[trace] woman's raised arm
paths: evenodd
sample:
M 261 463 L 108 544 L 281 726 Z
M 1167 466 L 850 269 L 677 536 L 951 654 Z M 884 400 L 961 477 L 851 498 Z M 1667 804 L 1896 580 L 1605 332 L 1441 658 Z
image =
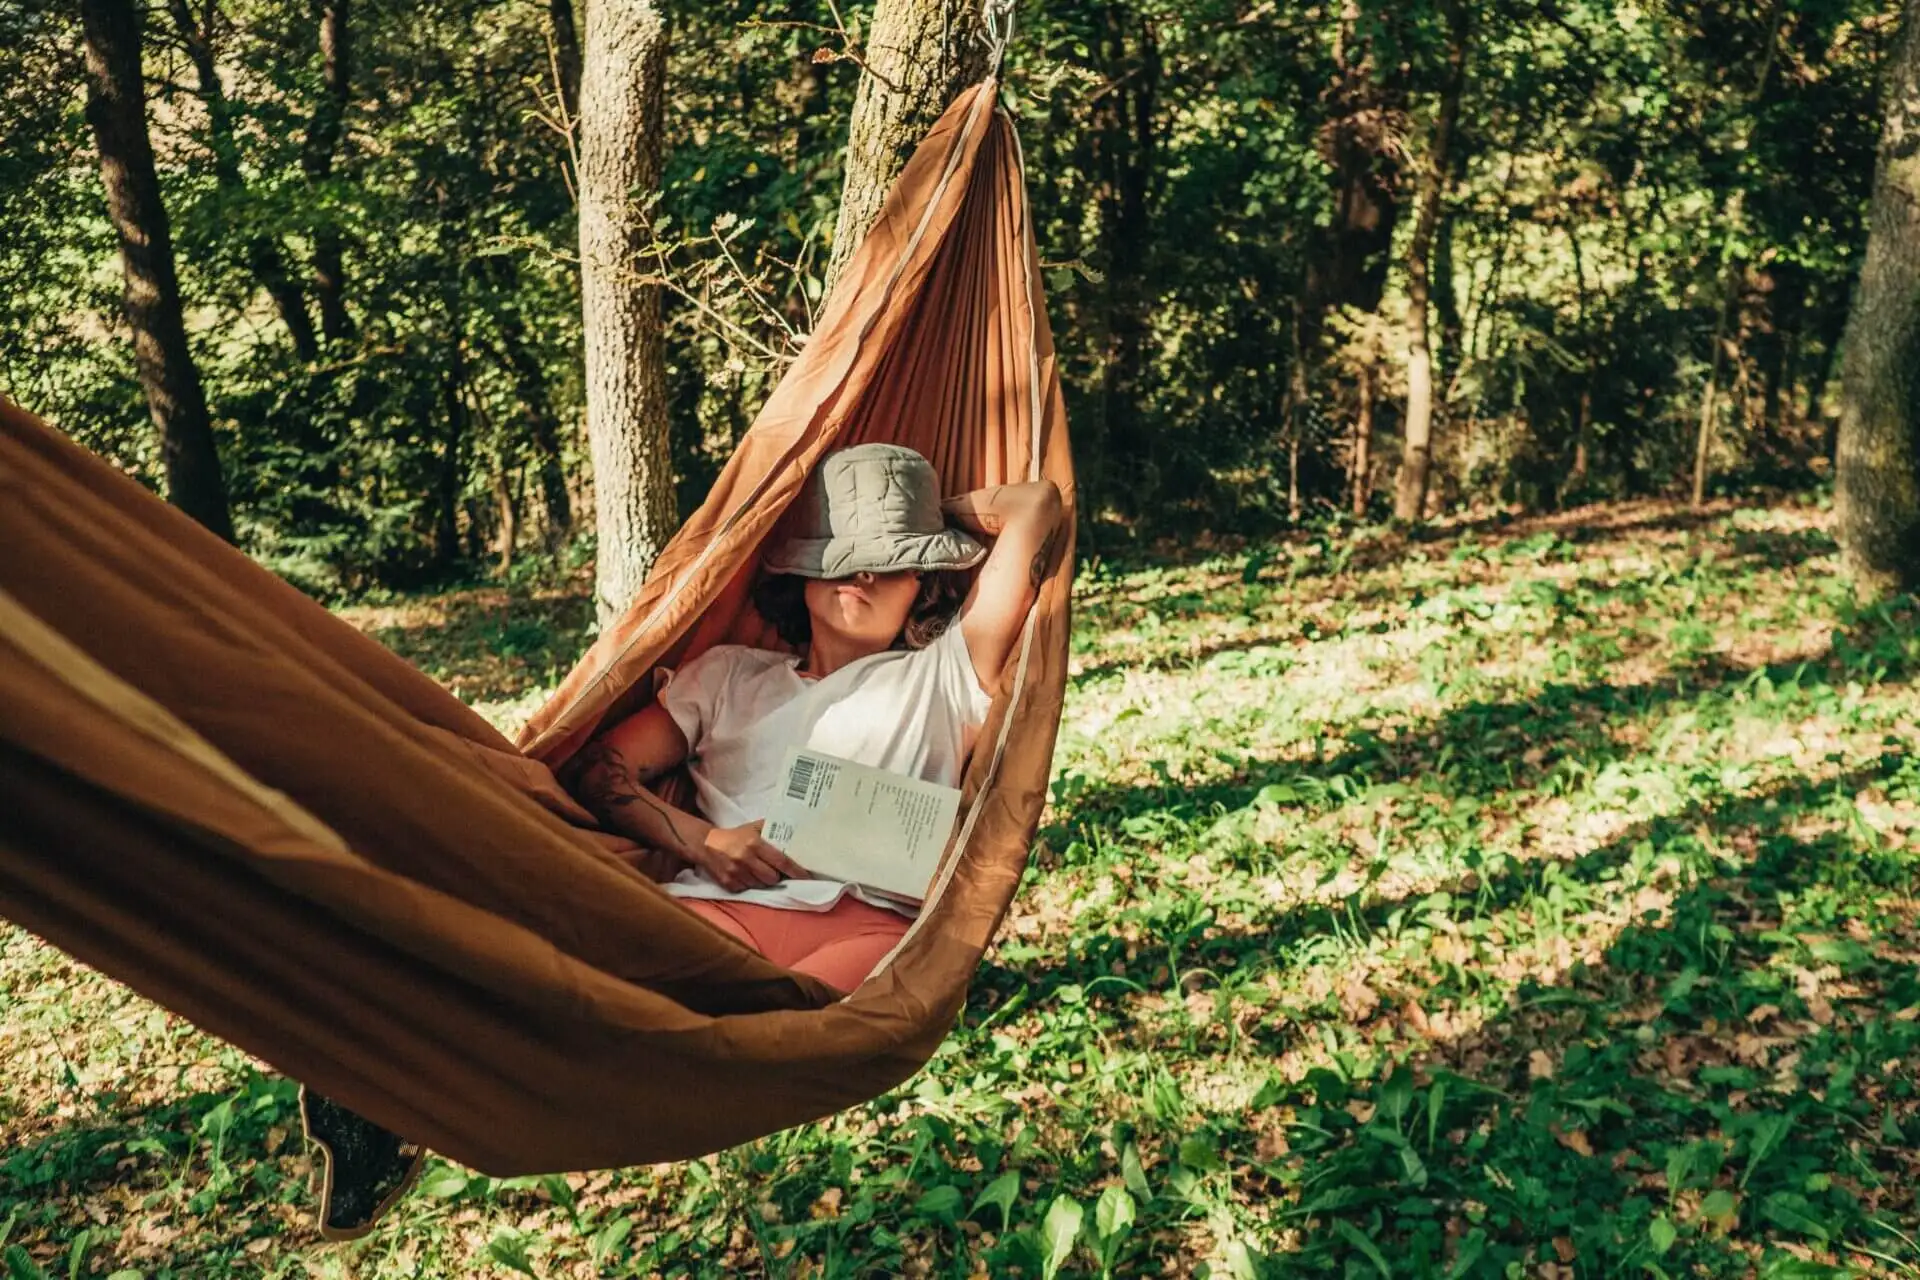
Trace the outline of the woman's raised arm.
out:
M 999 486 L 950 498 L 942 506 L 946 514 L 965 529 L 992 539 L 991 549 L 962 608 L 959 623 L 982 688 L 996 686 L 1061 541 L 1063 532 L 1064 506 L 1058 489 L 1051 481 L 1041 480 Z

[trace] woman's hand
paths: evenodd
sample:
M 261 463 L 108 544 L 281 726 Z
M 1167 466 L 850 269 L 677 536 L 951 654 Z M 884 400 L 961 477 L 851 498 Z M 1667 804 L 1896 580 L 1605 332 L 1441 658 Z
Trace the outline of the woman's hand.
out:
M 762 837 L 763 820 L 740 826 L 710 829 L 701 848 L 694 858 L 698 865 L 730 892 L 772 885 L 785 878 L 808 879 L 808 873 L 787 858 L 785 854 Z

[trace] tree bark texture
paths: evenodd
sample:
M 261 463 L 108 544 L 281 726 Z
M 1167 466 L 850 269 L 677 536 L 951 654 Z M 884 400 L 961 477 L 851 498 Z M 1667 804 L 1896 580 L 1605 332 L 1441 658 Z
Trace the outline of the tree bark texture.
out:
M 1867 592 L 1920 588 L 1920 0 L 1907 0 L 1887 79 L 1885 116 L 1869 213 L 1869 240 L 1844 344 L 1836 482 L 1836 510 L 1844 564 Z
M 322 94 L 309 123 L 303 158 L 304 170 L 311 184 L 324 185 L 331 179 L 334 162 L 342 140 L 350 90 L 352 63 L 350 0 L 319 0 L 317 7 L 323 78 Z M 351 339 L 354 327 L 345 303 L 345 279 L 342 237 L 333 216 L 323 216 L 313 235 L 313 285 L 320 312 L 322 333 L 330 345 Z
M 962 89 L 984 78 L 989 70 L 988 48 L 981 39 L 979 5 L 971 0 L 877 0 L 867 38 L 862 73 L 851 118 L 843 190 L 827 277 L 829 288 L 877 216 L 887 192 L 914 147 Z
M 1429 334 L 1430 273 L 1432 245 L 1452 166 L 1449 151 L 1459 112 L 1467 47 L 1467 33 L 1464 8 L 1457 0 L 1444 6 L 1450 33 L 1447 68 L 1425 169 L 1421 179 L 1415 223 L 1408 250 L 1407 269 L 1408 406 L 1404 432 L 1405 443 L 1396 484 L 1395 518 L 1404 522 L 1423 519 L 1431 469 L 1434 404 L 1434 369 Z
M 198 18 L 191 11 L 187 0 L 168 0 L 171 14 L 199 82 L 199 93 L 207 113 L 216 188 L 227 198 L 242 197 L 246 186 L 239 162 L 238 145 L 234 136 L 230 104 L 226 98 L 211 43 L 217 10 L 211 0 L 206 1 Z M 288 271 L 284 255 L 271 237 L 259 233 L 248 238 L 244 250 L 248 270 L 272 300 L 300 360 L 312 362 L 318 355 L 315 332 L 301 288 Z
M 636 594 L 651 564 L 673 531 L 676 509 L 668 429 L 667 384 L 660 286 L 640 283 L 652 234 L 647 200 L 660 186 L 668 29 L 663 8 L 652 0 L 588 0 L 581 91 L 579 207 L 588 435 L 593 468 L 597 533 L 596 607 L 603 626 L 610 624 Z
M 206 398 L 188 342 L 170 234 L 147 127 L 141 61 L 141 15 L 133 0 L 83 0 L 81 5 L 88 76 L 87 116 L 96 140 L 109 215 L 117 233 L 124 276 L 124 307 L 133 336 L 136 368 L 158 434 L 169 500 L 221 537 L 232 540 L 233 530 Z

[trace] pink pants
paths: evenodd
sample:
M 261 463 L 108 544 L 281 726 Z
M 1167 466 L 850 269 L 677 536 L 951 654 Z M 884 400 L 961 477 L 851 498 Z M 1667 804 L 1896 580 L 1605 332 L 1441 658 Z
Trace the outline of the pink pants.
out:
M 907 916 L 847 896 L 826 912 L 785 909 L 756 904 L 707 899 L 678 899 L 679 904 L 729 933 L 779 965 L 816 978 L 838 990 L 848 992 L 859 986 L 906 931 L 911 922 Z

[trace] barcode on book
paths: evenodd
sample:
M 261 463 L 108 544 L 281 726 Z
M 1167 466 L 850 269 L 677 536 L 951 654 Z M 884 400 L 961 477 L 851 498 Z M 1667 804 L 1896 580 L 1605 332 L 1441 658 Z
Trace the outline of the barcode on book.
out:
M 795 760 L 790 772 L 786 793 L 789 800 L 806 801 L 819 761 L 802 755 Z

